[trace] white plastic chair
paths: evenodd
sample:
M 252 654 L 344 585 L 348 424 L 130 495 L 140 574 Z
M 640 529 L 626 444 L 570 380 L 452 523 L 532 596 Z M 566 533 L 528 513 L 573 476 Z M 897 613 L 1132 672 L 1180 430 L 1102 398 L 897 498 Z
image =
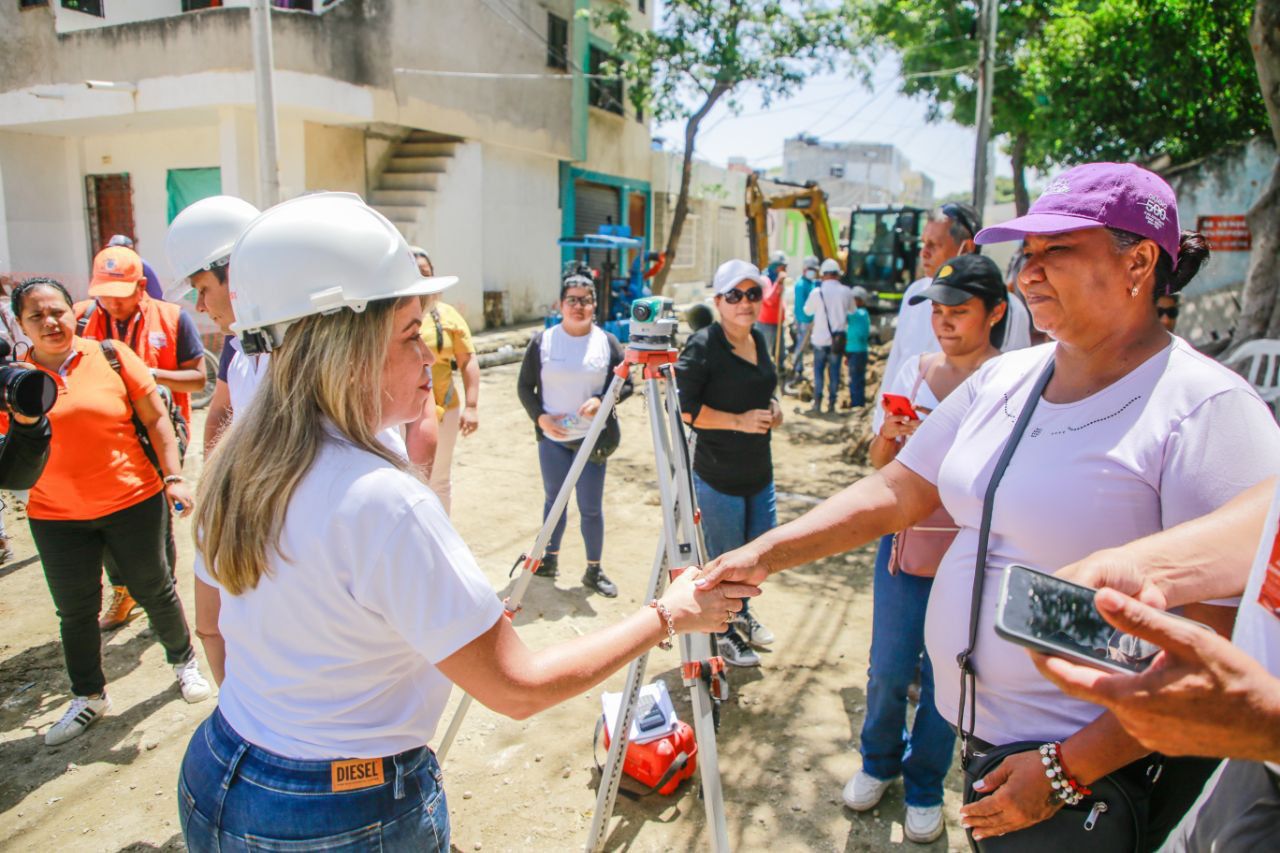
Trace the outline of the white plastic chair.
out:
M 1257 391 L 1262 398 L 1274 409 L 1280 400 L 1280 340 L 1266 339 L 1246 342 L 1234 350 L 1224 359 L 1223 363 L 1246 379 Z

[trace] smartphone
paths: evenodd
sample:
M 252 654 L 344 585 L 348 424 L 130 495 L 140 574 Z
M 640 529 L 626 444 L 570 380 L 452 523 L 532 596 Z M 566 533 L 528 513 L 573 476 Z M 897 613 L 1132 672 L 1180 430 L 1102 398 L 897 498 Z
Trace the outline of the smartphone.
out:
M 1011 565 L 1004 570 L 995 624 L 996 633 L 1007 640 L 1046 653 L 1068 658 L 1095 667 L 1129 674 L 1143 672 L 1152 662 L 1161 647 L 1118 630 L 1105 620 L 1094 605 L 1095 590 L 1020 565 Z M 1192 620 L 1184 620 L 1207 630 L 1212 629 Z
M 901 395 L 885 393 L 882 397 L 887 413 L 891 415 L 905 417 L 911 420 L 918 420 L 919 416 L 908 397 Z
M 638 730 L 642 732 L 650 731 L 665 725 L 666 719 L 659 704 L 651 696 L 642 696 L 636 712 Z

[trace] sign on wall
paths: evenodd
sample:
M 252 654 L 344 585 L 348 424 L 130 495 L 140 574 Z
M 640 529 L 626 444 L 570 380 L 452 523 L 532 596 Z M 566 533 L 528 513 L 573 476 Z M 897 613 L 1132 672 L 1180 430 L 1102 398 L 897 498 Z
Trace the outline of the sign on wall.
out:
M 1207 238 L 1212 252 L 1235 251 L 1249 251 L 1251 247 L 1251 234 L 1244 215 L 1198 216 L 1196 229 Z

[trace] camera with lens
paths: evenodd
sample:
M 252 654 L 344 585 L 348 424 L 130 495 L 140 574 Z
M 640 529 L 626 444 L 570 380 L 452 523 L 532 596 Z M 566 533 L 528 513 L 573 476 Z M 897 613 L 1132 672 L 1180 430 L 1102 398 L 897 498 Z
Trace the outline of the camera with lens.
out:
M 674 310 L 673 299 L 659 296 L 651 296 L 633 301 L 630 310 L 630 330 L 629 347 L 640 350 L 666 350 L 674 347 L 676 330 L 678 322 Z
M 35 418 L 45 414 L 54 406 L 57 396 L 57 386 L 52 377 L 40 370 L 14 364 L 11 344 L 0 338 L 0 411 L 15 412 L 23 416 Z

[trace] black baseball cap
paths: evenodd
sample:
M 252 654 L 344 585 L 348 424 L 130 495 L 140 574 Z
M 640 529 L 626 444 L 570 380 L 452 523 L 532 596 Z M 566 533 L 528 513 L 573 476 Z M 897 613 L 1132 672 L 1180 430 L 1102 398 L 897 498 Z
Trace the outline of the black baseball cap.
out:
M 1008 294 L 1000 268 L 990 257 L 974 254 L 965 254 L 956 257 L 941 267 L 926 290 L 910 299 L 908 304 L 915 305 L 926 300 L 949 306 L 955 306 L 975 297 L 991 300 L 1008 299 Z

